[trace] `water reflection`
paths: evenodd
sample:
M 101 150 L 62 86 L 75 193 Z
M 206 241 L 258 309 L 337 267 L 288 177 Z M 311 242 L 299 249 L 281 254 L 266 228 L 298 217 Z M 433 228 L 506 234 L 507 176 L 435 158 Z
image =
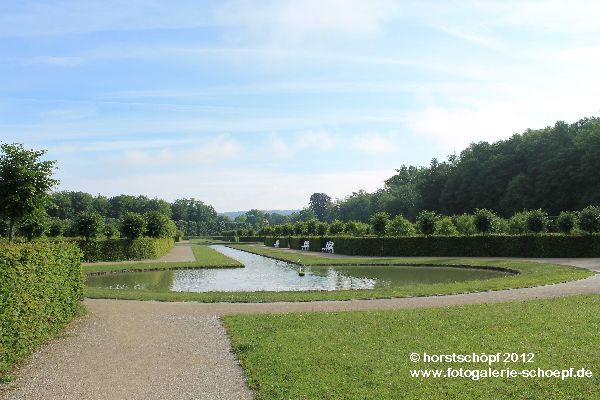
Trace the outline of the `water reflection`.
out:
M 362 266 L 364 267 L 346 266 L 307 267 L 305 276 L 298 276 L 298 266 L 222 246 L 213 246 L 216 250 L 243 263 L 246 267 L 242 269 L 209 269 L 123 273 L 88 277 L 87 282 L 88 286 L 119 289 L 136 289 L 160 292 L 175 291 L 190 292 L 229 291 L 286 291 L 367 289 L 414 284 L 452 282 L 499 277 L 505 274 L 496 271 L 442 267 Z

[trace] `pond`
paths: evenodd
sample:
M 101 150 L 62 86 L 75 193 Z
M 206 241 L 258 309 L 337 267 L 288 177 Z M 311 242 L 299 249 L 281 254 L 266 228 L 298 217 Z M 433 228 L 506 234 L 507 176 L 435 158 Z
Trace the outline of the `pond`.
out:
M 180 270 L 122 273 L 88 276 L 86 284 L 92 287 L 119 289 L 137 289 L 158 292 L 174 291 L 178 292 L 247 291 L 287 291 L 369 289 L 415 284 L 429 284 L 488 279 L 506 276 L 505 272 L 490 270 L 444 267 L 404 266 L 331 266 L 305 267 L 305 276 L 299 276 L 298 271 L 299 267 L 289 263 L 264 257 L 223 246 L 211 246 L 216 250 L 244 264 L 246 268 Z

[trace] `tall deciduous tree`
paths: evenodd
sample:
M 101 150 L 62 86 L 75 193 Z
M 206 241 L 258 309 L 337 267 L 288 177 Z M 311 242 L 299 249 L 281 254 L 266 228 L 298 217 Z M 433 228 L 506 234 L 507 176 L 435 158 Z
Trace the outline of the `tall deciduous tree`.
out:
M 328 207 L 331 203 L 331 197 L 324 193 L 313 193 L 310 198 L 309 203 L 310 207 L 314 212 L 316 216 L 319 220 L 324 220 Z
M 58 184 L 58 180 L 52 178 L 55 167 L 56 161 L 43 161 L 42 157 L 46 154 L 45 150 L 28 150 L 21 144 L 2 144 L 0 158 L 0 216 L 10 222 L 8 231 L 9 241 L 12 241 L 15 224 L 38 210 L 46 207 L 50 190 Z

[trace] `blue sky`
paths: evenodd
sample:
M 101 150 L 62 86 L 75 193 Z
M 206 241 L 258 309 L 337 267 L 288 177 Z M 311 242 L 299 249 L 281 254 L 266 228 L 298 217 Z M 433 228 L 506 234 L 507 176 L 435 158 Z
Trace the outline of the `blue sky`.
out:
M 0 140 L 49 150 L 49 157 L 59 161 L 60 188 L 112 195 L 123 193 L 165 198 L 195 197 L 215 206 L 218 211 L 297 208 L 305 206 L 311 193 L 324 191 L 337 199 L 360 189 L 375 190 L 402 164 L 426 165 L 432 157 L 443 158 L 475 141 L 501 139 L 526 129 L 544 127 L 559 120 L 574 121 L 600 112 L 600 7 L 592 1 L 438 1 L 335 0 L 221 1 L 0 1 Z

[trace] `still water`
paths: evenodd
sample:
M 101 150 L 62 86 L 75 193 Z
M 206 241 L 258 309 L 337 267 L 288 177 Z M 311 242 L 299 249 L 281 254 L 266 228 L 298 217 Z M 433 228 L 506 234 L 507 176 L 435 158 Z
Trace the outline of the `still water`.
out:
M 446 267 L 368 266 L 331 266 L 305 267 L 305 276 L 298 276 L 298 266 L 284 262 L 248 253 L 222 246 L 211 246 L 216 250 L 244 264 L 246 268 L 224 269 L 208 269 L 122 273 L 94 276 L 88 276 L 87 286 L 117 289 L 136 289 L 163 292 L 173 291 L 182 292 L 241 291 L 287 291 L 368 289 L 415 284 L 426 284 L 488 279 L 505 276 L 506 273 L 488 270 L 454 268 Z

